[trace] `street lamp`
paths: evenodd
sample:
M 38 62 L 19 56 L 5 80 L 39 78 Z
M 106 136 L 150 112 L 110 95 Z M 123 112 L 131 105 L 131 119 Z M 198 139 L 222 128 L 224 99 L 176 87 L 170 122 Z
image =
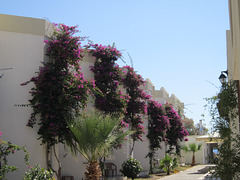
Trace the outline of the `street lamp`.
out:
M 237 88 L 238 105 L 238 118 L 239 126 L 238 124 L 239 128 L 239 134 L 240 132 L 240 87 L 239 80 L 235 80 Z M 225 84 L 227 82 L 228 70 L 226 71 L 221 71 L 221 75 L 219 77 L 220 82 L 223 84 Z M 224 73 L 227 75 L 222 74 Z
M 227 76 L 225 76 L 228 75 L 228 71 L 221 71 L 221 76 L 220 74 L 219 79 L 221 83 L 222 84 L 223 84 L 227 82 Z M 223 74 L 224 72 L 226 75 Z

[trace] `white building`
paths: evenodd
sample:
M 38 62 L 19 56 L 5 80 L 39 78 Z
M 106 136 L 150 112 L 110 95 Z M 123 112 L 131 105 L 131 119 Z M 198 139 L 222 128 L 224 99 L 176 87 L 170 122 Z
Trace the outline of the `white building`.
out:
M 32 111 L 31 107 L 20 107 L 14 106 L 20 104 L 29 104 L 30 95 L 29 92 L 32 86 L 20 86 L 20 84 L 29 80 L 35 75 L 45 58 L 44 43 L 45 37 L 51 34 L 51 24 L 44 20 L 6 15 L 0 15 L 0 55 L 1 53 L 0 62 L 0 69 L 11 68 L 10 70 L 0 71 L 3 76 L 0 80 L 1 85 L 0 88 L 0 130 L 4 134 L 0 137 L 15 144 L 23 146 L 25 145 L 30 153 L 30 164 L 39 164 L 45 168 L 46 160 L 45 152 L 46 150 L 45 146 L 41 146 L 38 137 L 37 131 L 38 127 L 30 128 L 26 126 L 28 120 Z M 11 173 L 12 175 L 7 179 L 22 179 L 22 175 L 27 169 L 24 164 L 23 157 L 25 156 L 21 153 L 18 153 L 9 160 L 9 164 L 16 165 L 21 173 Z
M 4 76 L 0 80 L 0 130 L 3 134 L 1 138 L 21 146 L 25 146 L 30 153 L 30 162 L 32 165 L 39 164 L 46 169 L 46 147 L 38 140 L 38 128 L 36 125 L 33 129 L 26 126 L 27 123 L 32 111 L 31 107 L 20 107 L 16 105 L 29 104 L 27 100 L 31 99 L 30 94 L 31 85 L 25 86 L 20 86 L 20 84 L 26 82 L 38 72 L 39 68 L 46 59 L 45 52 L 45 47 L 44 40 L 51 36 L 54 27 L 48 21 L 41 19 L 13 16 L 0 14 L 0 75 L 4 73 Z M 77 180 L 84 178 L 85 166 L 85 160 L 80 156 L 73 158 L 69 152 L 65 151 L 62 145 L 56 146 L 62 165 L 62 175 L 71 175 Z M 175 95 L 170 96 L 165 89 L 155 90 L 154 86 L 148 78 L 144 91 L 153 96 L 153 98 L 164 104 L 164 103 L 169 102 L 178 107 L 184 105 L 176 97 Z M 137 142 L 135 146 L 134 157 L 140 161 L 145 171 L 149 170 L 149 159 L 144 157 L 148 154 L 148 142 L 146 137 L 144 137 L 144 142 Z M 27 169 L 24 164 L 23 157 L 24 157 L 23 153 L 17 153 L 9 158 L 9 164 L 19 167 L 19 172 L 9 174 L 7 178 L 16 180 L 21 179 L 24 173 Z M 122 150 L 115 151 L 112 156 L 107 159 L 107 161 L 114 162 L 117 166 L 119 172 L 122 162 L 129 157 L 129 147 L 126 143 Z M 94 78 L 93 72 L 89 71 L 89 66 L 94 64 L 94 59 L 86 54 L 84 61 L 81 65 L 85 78 Z M 165 150 L 163 149 L 159 151 L 159 158 L 163 157 Z M 52 158 L 51 161 L 56 166 L 56 159 Z M 93 104 L 89 102 L 88 107 L 92 108 Z M 147 127 L 147 119 L 144 123 L 145 127 Z M 7 70 L 6 68 L 11 68 Z
M 240 1 L 238 0 L 228 0 L 229 4 L 229 8 L 230 26 L 230 30 L 226 30 L 227 44 L 227 65 L 228 77 L 228 81 L 233 80 L 237 81 L 238 91 L 238 100 L 240 103 L 240 91 L 239 87 L 240 73 L 240 8 L 239 10 L 240 5 Z M 234 121 L 232 131 L 237 134 L 239 134 L 240 130 L 239 116 L 234 119 L 230 120 Z M 238 104 L 238 115 L 240 111 L 240 106 Z

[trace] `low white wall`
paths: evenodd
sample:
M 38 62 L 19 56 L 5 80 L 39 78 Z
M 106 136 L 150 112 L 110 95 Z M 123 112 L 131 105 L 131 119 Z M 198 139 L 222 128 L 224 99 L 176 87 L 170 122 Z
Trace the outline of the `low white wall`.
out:
M 197 164 L 205 164 L 205 160 L 204 153 L 206 150 L 206 143 L 203 141 L 196 141 L 196 137 L 199 137 L 196 135 L 192 135 L 187 137 L 189 140 L 188 142 L 184 142 L 181 144 L 185 144 L 188 145 L 189 143 L 193 143 L 202 144 L 201 150 L 197 151 L 195 154 L 195 159 Z M 191 164 L 192 162 L 192 156 L 193 156 L 192 152 L 190 152 L 186 153 L 185 151 L 181 150 L 181 156 L 182 154 L 181 163 Z

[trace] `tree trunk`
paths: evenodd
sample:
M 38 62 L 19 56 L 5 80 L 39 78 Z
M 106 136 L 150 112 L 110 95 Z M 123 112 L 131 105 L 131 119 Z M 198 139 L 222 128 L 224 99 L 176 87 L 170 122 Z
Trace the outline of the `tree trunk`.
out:
M 87 167 L 87 172 L 85 172 L 85 176 L 86 180 L 96 180 L 100 179 L 101 175 L 101 169 L 99 165 L 99 162 L 97 161 L 91 161 Z
M 133 143 L 130 153 L 130 155 L 133 159 L 133 152 L 135 144 L 135 141 L 133 139 Z
M 168 168 L 167 171 L 167 175 L 170 175 L 170 168 Z
M 49 141 L 47 144 L 46 151 L 46 156 L 47 170 L 52 170 L 55 174 L 57 178 L 57 180 L 61 180 L 61 164 L 59 158 L 58 159 L 57 155 L 55 148 L 55 145 L 58 145 L 56 144 L 52 146 L 53 149 L 52 150 L 50 145 L 49 146 Z M 53 169 L 51 160 L 53 157 L 53 155 L 49 152 L 52 151 L 53 151 L 54 155 L 54 157 L 55 157 L 58 164 L 58 170 L 55 170 Z
M 195 162 L 196 164 L 195 159 L 195 154 L 193 152 L 192 162 L 191 166 L 195 166 Z
M 149 158 L 149 163 L 150 165 L 149 174 L 153 174 L 153 170 L 152 159 L 154 158 L 150 157 Z
M 51 169 L 50 160 L 50 149 L 49 142 L 47 142 L 46 149 L 46 160 L 47 170 L 50 170 Z
M 58 169 L 56 175 L 57 175 L 57 179 L 60 180 L 61 180 L 61 164 L 59 159 L 56 153 L 56 151 L 55 146 L 57 145 L 53 145 L 53 147 L 54 155 L 57 161 L 58 165 Z
M 153 157 L 155 153 L 154 150 L 150 150 L 149 155 L 148 153 L 150 167 L 149 172 L 149 174 L 153 174 Z

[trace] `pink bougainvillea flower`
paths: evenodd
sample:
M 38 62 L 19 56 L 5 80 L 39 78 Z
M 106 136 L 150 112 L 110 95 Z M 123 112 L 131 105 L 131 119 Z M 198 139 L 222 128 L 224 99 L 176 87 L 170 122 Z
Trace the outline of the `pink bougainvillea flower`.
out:
M 67 114 L 71 114 L 73 110 L 78 113 L 85 109 L 88 97 L 96 91 L 93 88 L 94 83 L 84 79 L 83 74 L 81 71 L 80 63 L 83 59 L 84 54 L 84 50 L 81 46 L 81 41 L 85 39 L 85 37 L 78 37 L 74 35 L 78 31 L 75 26 L 67 26 L 63 24 L 54 24 L 55 28 L 54 35 L 47 40 L 43 40 L 46 45 L 47 43 L 47 50 L 46 54 L 54 63 L 43 64 L 39 69 L 38 75 L 30 79 L 31 80 L 21 84 L 22 85 L 26 85 L 32 81 L 35 85 L 30 92 L 32 96 L 30 102 L 34 112 L 32 113 L 28 122 L 27 126 L 32 127 L 39 121 L 40 128 L 38 132 L 43 143 L 50 142 L 52 145 L 59 142 L 55 140 L 57 135 L 61 141 L 69 138 L 70 131 L 67 125 L 65 118 L 61 118 Z M 40 114 L 40 119 L 35 117 Z
M 2 133 L 0 130 L 0 135 L 1 137 Z

